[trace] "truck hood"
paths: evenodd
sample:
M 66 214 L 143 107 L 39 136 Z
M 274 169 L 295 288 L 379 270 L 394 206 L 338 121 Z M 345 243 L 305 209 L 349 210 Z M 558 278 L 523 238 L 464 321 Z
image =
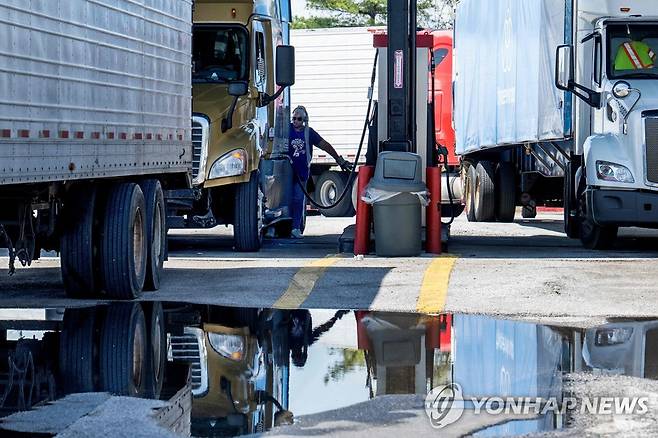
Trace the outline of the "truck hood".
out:
M 641 90 L 642 96 L 637 105 L 633 111 L 639 113 L 646 110 L 653 110 L 658 109 L 658 80 L 628 80 L 632 87 Z M 637 95 L 636 93 L 632 93 L 625 101 L 630 105 L 633 102 Z
M 228 111 L 234 98 L 228 94 L 228 84 L 193 84 L 193 112 L 204 114 L 210 118 L 211 123 L 221 119 Z

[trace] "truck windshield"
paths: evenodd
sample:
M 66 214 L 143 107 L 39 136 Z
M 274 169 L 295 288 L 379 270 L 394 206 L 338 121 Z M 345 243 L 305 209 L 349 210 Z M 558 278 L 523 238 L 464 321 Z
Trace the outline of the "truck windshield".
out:
M 246 29 L 235 27 L 223 27 L 199 25 L 193 28 L 193 82 L 224 82 L 248 79 L 248 39 Z
M 610 24 L 607 29 L 608 51 L 608 75 L 610 79 L 658 79 L 658 60 L 655 56 L 658 52 L 658 23 L 635 24 Z

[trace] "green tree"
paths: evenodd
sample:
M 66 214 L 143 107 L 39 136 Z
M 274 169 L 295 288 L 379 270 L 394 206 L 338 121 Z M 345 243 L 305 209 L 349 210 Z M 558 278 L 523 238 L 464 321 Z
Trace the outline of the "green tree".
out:
M 297 28 L 308 28 L 314 24 L 334 24 L 330 27 L 369 26 L 386 25 L 387 4 L 387 0 L 307 0 L 307 7 L 315 12 L 326 14 L 322 17 L 313 17 L 305 19 L 297 17 L 295 21 L 300 21 L 300 25 L 294 24 L 292 25 Z M 419 25 L 428 25 L 434 13 L 435 6 L 435 2 L 438 1 L 443 4 L 444 0 L 422 0 L 417 0 L 418 19 Z M 333 21 L 323 21 L 318 19 L 327 17 L 333 19 Z M 454 0 L 445 0 L 449 2 Z

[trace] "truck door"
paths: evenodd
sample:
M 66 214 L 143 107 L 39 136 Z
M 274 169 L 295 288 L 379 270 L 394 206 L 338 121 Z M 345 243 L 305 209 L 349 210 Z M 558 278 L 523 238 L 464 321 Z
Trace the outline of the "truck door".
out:
M 433 54 L 435 66 L 434 79 L 434 110 L 436 139 L 439 143 L 448 148 L 449 154 L 449 164 L 453 165 L 458 164 L 458 160 L 455 156 L 454 152 L 455 142 L 455 135 L 452 126 L 452 119 L 451 115 L 452 107 L 452 47 L 447 44 L 440 43 L 435 45 L 433 49 Z
M 270 71 L 270 64 L 268 61 L 266 39 L 263 23 L 254 19 L 253 26 L 253 41 L 252 52 L 253 54 L 252 61 L 253 83 L 260 95 L 264 96 L 267 91 L 267 87 Z M 267 146 L 269 126 L 269 111 L 270 105 L 260 107 L 256 109 L 256 115 L 255 126 L 257 130 L 257 147 L 260 155 L 266 154 Z

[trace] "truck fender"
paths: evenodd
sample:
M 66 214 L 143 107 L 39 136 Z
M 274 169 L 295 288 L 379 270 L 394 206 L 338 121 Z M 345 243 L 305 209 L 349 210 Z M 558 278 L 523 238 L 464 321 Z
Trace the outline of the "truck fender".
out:
M 613 134 L 604 134 L 602 135 L 595 135 L 588 137 L 585 141 L 583 146 L 585 159 L 587 184 L 588 186 L 609 185 L 614 185 L 629 186 L 627 184 L 598 180 L 596 172 L 596 161 L 606 161 L 623 165 L 633 172 L 633 166 L 627 151 L 622 145 L 617 136 Z

